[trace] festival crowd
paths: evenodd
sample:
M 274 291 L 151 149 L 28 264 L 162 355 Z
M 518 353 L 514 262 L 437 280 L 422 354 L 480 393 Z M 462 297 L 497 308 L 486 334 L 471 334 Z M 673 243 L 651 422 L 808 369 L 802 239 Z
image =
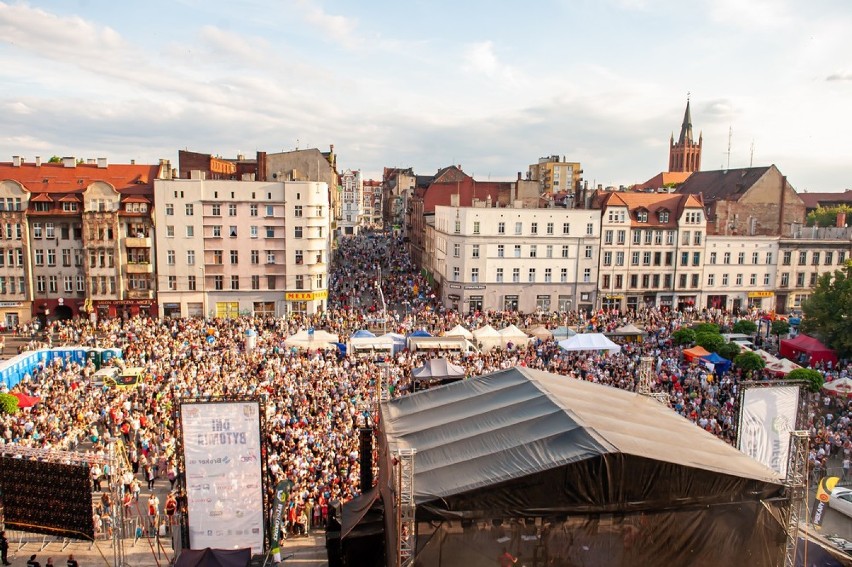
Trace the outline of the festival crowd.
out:
M 378 233 L 339 240 L 331 275 L 328 311 L 312 316 L 295 314 L 287 318 L 185 319 L 103 319 L 94 324 L 84 319 L 51 322 L 43 336 L 36 336 L 23 348 L 34 349 L 65 344 L 122 349 L 124 365 L 144 367 L 148 379 L 134 388 L 116 388 L 92 382 L 96 366 L 54 363 L 41 367 L 12 390 L 41 398 L 39 403 L 14 415 L 0 415 L 0 443 L 104 453 L 110 439 L 123 439 L 132 471 L 122 478 L 124 501 L 117 504 L 101 498 L 94 519 L 106 533 L 110 506 L 146 506 L 149 518 L 175 514 L 179 500 L 173 492 L 161 509 L 159 499 L 142 504 L 142 487 L 168 481 L 174 490 L 181 485 L 172 409 L 180 399 L 215 396 L 258 397 L 265 402 L 270 491 L 281 479 L 294 482 L 284 517 L 289 534 L 304 533 L 328 521 L 330 507 L 359 495 L 358 428 L 370 423 L 382 367 L 371 357 L 361 358 L 335 350 L 296 350 L 283 344 L 287 337 L 309 327 L 338 334 L 341 341 L 366 326 L 381 327 L 382 296 L 390 316 L 387 330 L 405 334 L 420 328 L 439 335 L 460 324 L 472 330 L 488 323 L 498 329 L 513 324 L 521 328 L 567 326 L 577 330 L 608 331 L 632 322 L 647 332 L 642 341 L 625 343 L 618 354 L 565 352 L 552 340 L 533 340 L 521 348 L 462 353 L 397 352 L 388 362 L 392 396 L 408 395 L 412 388 L 411 371 L 436 353 L 463 367 L 467 378 L 520 365 L 633 391 L 637 388 L 640 357 L 654 357 L 654 391 L 668 393 L 672 409 L 727 442 L 734 442 L 740 373 L 735 369 L 718 376 L 701 364 L 686 361 L 671 336 L 675 330 L 701 321 L 730 327 L 738 317 L 721 311 L 664 312 L 654 309 L 631 312 L 516 313 L 507 311 L 460 313 L 438 306 L 427 280 L 417 272 L 399 239 Z M 824 471 L 830 458 L 852 453 L 852 413 L 846 399 L 813 395 L 807 420 L 812 439 L 811 466 Z M 830 379 L 848 376 L 850 364 L 820 369 Z M 111 473 L 96 466 L 92 476 L 97 490 Z M 256 345 L 248 349 L 245 340 L 248 329 L 257 333 Z M 751 311 L 737 316 L 755 319 L 763 314 Z M 18 331 L 29 337 L 34 330 L 26 326 Z M 381 287 L 375 285 L 381 269 Z

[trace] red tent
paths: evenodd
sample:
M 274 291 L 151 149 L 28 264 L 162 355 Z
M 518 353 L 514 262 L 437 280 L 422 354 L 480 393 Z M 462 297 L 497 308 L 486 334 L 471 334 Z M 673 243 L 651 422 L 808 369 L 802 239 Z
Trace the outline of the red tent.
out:
M 19 400 L 18 408 L 28 408 L 33 406 L 40 402 L 40 398 L 35 396 L 30 396 L 19 392 L 15 392 L 11 394 Z
M 810 364 L 814 364 L 818 362 L 826 362 L 830 361 L 835 365 L 837 361 L 837 356 L 835 352 L 816 339 L 803 334 L 800 334 L 794 338 L 781 341 L 780 351 L 781 355 L 794 361 L 798 361 L 801 354 L 805 355 L 804 361 Z

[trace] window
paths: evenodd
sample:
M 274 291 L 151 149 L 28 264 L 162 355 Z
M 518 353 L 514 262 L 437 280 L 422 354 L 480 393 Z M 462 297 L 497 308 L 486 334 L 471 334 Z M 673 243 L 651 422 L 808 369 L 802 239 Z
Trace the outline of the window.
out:
M 550 268 L 545 268 L 544 273 L 544 279 L 545 283 L 551 283 L 552 281 L 552 269 Z
M 585 246 L 585 257 L 586 259 L 590 259 L 592 258 L 593 248 L 592 246 Z
M 638 275 L 636 274 L 631 274 L 629 278 L 629 288 L 634 289 L 638 287 Z
M 501 235 L 505 234 L 505 222 L 499 222 L 498 224 L 498 228 L 497 232 L 500 236 Z
M 275 210 L 273 205 L 266 205 L 266 211 L 265 215 L 268 217 L 274 217 L 274 210 Z
M 722 284 L 723 286 L 727 286 L 729 282 L 729 277 L 727 273 L 722 275 Z
M 299 289 L 300 290 L 304 289 L 304 276 L 302 275 L 296 275 L 295 278 L 295 289 Z
M 699 286 L 699 274 L 692 274 L 691 279 L 691 288 L 698 288 Z
M 723 256 L 723 264 L 728 265 L 729 265 L 731 260 L 731 256 L 730 252 L 725 252 Z
M 168 281 L 167 285 L 169 290 L 176 290 L 177 288 L 177 277 L 173 275 L 169 275 L 168 277 Z
M 554 233 L 554 223 L 550 222 L 548 222 L 546 226 L 546 234 L 549 235 L 553 235 Z
M 740 265 L 744 265 L 745 263 L 745 254 L 744 252 L 740 252 L 738 253 L 737 264 Z
M 36 288 L 37 292 L 42 293 L 44 293 L 46 289 L 46 280 L 45 276 L 41 275 L 37 276 L 36 277 Z
M 689 231 L 683 231 L 682 234 L 682 245 L 689 245 L 691 236 L 691 232 Z
M 303 210 L 301 205 L 295 205 L 294 208 L 294 216 L 297 218 L 301 218 L 303 215 Z
M 267 275 L 267 289 L 272 290 L 276 289 L 276 283 L 277 278 L 273 275 L 269 275 L 268 277 Z
M 646 252 L 644 252 L 642 256 L 643 256 L 642 264 L 645 266 L 650 266 L 651 264 L 651 259 L 652 255 L 650 251 Z
M 475 268 L 471 268 L 471 282 L 474 283 L 478 283 L 479 279 L 479 268 L 477 267 L 473 267 Z
M 766 262 L 764 262 L 768 265 L 772 265 L 773 261 L 773 253 L 771 252 L 767 252 L 766 255 Z
M 743 276 L 741 273 L 737 273 L 735 277 L 735 285 L 738 286 L 742 286 L 743 282 Z
M 195 265 L 195 251 L 193 250 L 187 250 L 186 255 L 186 259 L 187 265 L 191 265 L 189 266 Z
M 34 222 L 32 226 L 33 230 L 33 238 L 38 238 L 38 239 L 42 238 L 42 224 L 39 222 Z
M 563 223 L 563 226 L 562 231 L 563 235 L 569 235 L 570 233 L 570 223 Z
M 457 258 L 460 257 L 460 251 L 461 247 L 460 243 L 454 243 L 453 246 L 453 257 Z
M 194 205 L 190 203 L 185 205 L 185 212 L 186 216 L 193 216 L 194 214 Z
M 239 282 L 239 276 L 237 275 L 232 275 L 231 278 L 230 289 L 233 290 L 238 290 L 240 289 Z
M 754 286 L 757 285 L 757 274 L 752 273 L 750 276 L 749 280 L 749 284 L 750 286 Z
M 604 276 L 603 274 L 601 286 L 604 289 L 609 289 L 610 287 L 611 276 L 609 274 L 605 274 Z
M 591 268 L 584 268 L 583 277 L 583 282 L 588 284 L 591 280 Z
M 167 203 L 165 207 L 165 215 L 168 216 L 173 216 L 174 214 L 174 205 L 170 203 Z
M 167 225 L 166 228 L 166 237 L 171 238 L 173 238 L 175 234 L 175 229 L 174 225 Z
M 768 274 L 764 274 L 763 283 L 763 285 L 767 286 L 770 285 L 770 274 L 766 273 Z
M 213 204 L 212 207 L 211 215 L 214 216 L 221 216 L 221 205 L 219 204 Z
M 801 265 L 806 265 L 807 263 L 807 251 L 801 251 L 799 254 L 799 259 L 798 264 Z
M 809 285 L 813 287 L 814 286 L 816 286 L 818 277 L 818 273 L 811 273 L 810 276 L 810 281 Z
M 626 240 L 626 231 L 624 230 L 618 230 L 617 233 L 617 244 L 620 245 L 624 245 Z
M 473 234 L 480 234 L 480 221 L 474 221 L 473 224 Z
M 229 226 L 229 237 L 232 238 L 236 238 L 237 236 L 237 226 L 233 225 Z
M 47 252 L 47 265 L 51 267 L 57 266 L 56 265 L 56 250 L 54 249 L 48 249 Z
M 229 217 L 233 217 L 237 216 L 237 206 L 235 203 L 231 203 L 228 205 Z
M 833 252 L 831 251 L 827 251 L 825 255 L 825 260 L 824 265 L 832 265 L 833 263 Z
M 238 264 L 238 250 L 230 250 L 230 264 L 234 265 Z
M 653 231 L 649 230 L 645 230 L 644 233 L 644 244 L 647 245 L 651 245 L 653 240 Z
M 528 282 L 533 283 L 536 281 L 536 269 L 534 268 L 529 268 L 528 273 Z
M 638 210 L 636 214 L 637 218 L 637 222 L 643 223 L 647 223 L 648 221 L 648 214 L 647 210 Z
M 633 251 L 631 255 L 631 265 L 633 266 L 637 266 L 639 265 L 640 257 L 640 252 L 636 251 Z
M 520 281 L 520 268 L 513 268 L 512 277 L 512 282 L 515 283 L 519 283 Z
M 632 241 L 634 245 L 638 245 L 641 244 L 641 237 L 642 231 L 638 229 L 632 231 Z
M 662 253 L 660 252 L 654 252 L 653 257 L 653 265 L 656 266 L 660 266 L 662 262 Z
M 522 229 L 523 223 L 521 222 L 516 222 L 515 225 L 515 235 L 521 235 L 522 233 Z
M 505 251 L 505 247 L 502 243 L 497 246 L 497 257 L 499 258 L 503 258 L 504 256 Z
M 69 249 L 62 249 L 62 263 L 64 267 L 70 267 L 71 265 L 71 250 Z
M 683 266 L 687 266 L 689 262 L 689 252 L 682 252 L 681 255 L 681 260 L 680 265 Z
M 568 269 L 566 268 L 561 268 L 560 271 L 560 283 L 567 283 L 568 279 Z
M 791 265 L 791 263 L 792 251 L 785 251 L 783 252 L 782 263 L 784 265 Z
M 667 211 L 660 211 L 659 214 L 659 219 L 661 223 L 668 223 L 669 221 L 669 217 L 670 213 Z
M 316 274 L 316 281 L 315 279 L 316 284 L 316 288 L 319 289 L 323 288 L 323 275 L 321 274 Z
M 674 245 L 675 239 L 675 231 L 671 230 L 667 231 L 666 232 L 666 244 L 669 245 Z
M 35 265 L 38 266 L 43 266 L 44 264 L 44 253 L 43 249 L 36 249 L 35 252 Z
M 49 290 L 50 293 L 57 293 L 58 291 L 58 277 L 55 275 L 50 275 L 48 280 Z
M 258 215 L 258 205 L 256 204 L 250 204 L 250 216 L 255 217 L 259 216 Z
M 514 248 L 514 257 L 516 258 L 520 258 L 521 256 L 521 245 L 515 245 Z
M 538 223 L 536 222 L 532 222 L 531 225 L 531 234 L 533 235 L 537 235 L 538 233 Z
M 530 245 L 530 258 L 536 258 L 537 256 L 537 245 Z
M 295 262 L 298 266 L 299 265 L 303 264 L 304 261 L 303 250 L 296 250 L 295 253 Z
M 819 265 L 821 253 L 816 251 L 812 253 L 812 260 L 811 264 L 815 266 Z M 50 235 L 48 232 L 48 237 L 49 239 Z
M 175 251 L 173 250 L 168 250 L 167 253 L 167 265 L 175 265 Z
M 681 274 L 678 279 L 679 279 L 679 287 L 682 288 L 686 288 L 687 286 L 687 275 L 685 274 Z
M 586 235 L 591 236 L 595 235 L 594 234 L 594 224 L 592 223 L 587 223 L 586 228 Z
M 257 250 L 251 250 L 250 256 L 251 260 L 251 264 L 255 265 L 259 264 L 259 251 Z
M 700 259 L 701 253 L 699 252 L 694 252 L 693 255 L 692 265 L 695 266 L 699 266 L 700 264 Z
M 709 256 L 709 262 L 711 265 L 715 265 L 717 260 L 717 253 L 715 252 L 711 252 Z
M 498 267 L 497 269 L 496 267 L 496 278 L 495 278 L 497 283 L 503 283 L 504 279 L 504 270 L 502 267 Z
M 610 266 L 612 262 L 612 252 L 606 250 L 603 254 L 603 265 L 606 266 Z
M 781 274 L 781 281 L 780 286 L 783 287 L 788 287 L 789 285 L 789 273 L 786 273 L 786 272 Z
M 82 275 L 77 275 L 76 278 L 76 289 L 78 293 L 86 292 L 85 291 L 85 277 Z
M 480 256 L 480 245 L 478 244 L 474 244 L 476 245 L 472 245 L 472 258 L 479 258 Z
M 266 238 L 274 238 L 275 236 L 275 227 L 273 226 L 266 226 L 265 229 Z M 297 227 L 295 228 L 299 229 L 302 227 Z
M 753 252 L 752 255 L 752 264 L 758 264 L 759 262 L 759 252 Z
M 460 269 L 458 266 L 454 266 L 456 267 L 453 267 L 453 280 L 451 281 L 454 281 L 458 282 L 460 278 Z
M 45 225 L 45 237 L 50 239 L 51 238 L 55 238 L 55 228 L 54 223 L 48 221 Z
M 190 225 L 186 225 L 186 237 L 190 238 L 194 237 L 194 226 Z
M 273 251 L 266 251 L 266 263 L 269 264 L 275 264 L 276 262 L 275 252 Z
M 295 226 L 297 227 L 294 227 L 294 237 L 297 238 L 302 238 L 303 234 L 303 227 L 299 226 Z
M 805 283 L 805 273 L 799 271 L 796 275 L 796 286 L 799 287 L 804 287 Z
M 553 256 L 553 245 L 546 245 L 546 257 L 548 258 L 552 258 Z
M 702 244 L 703 234 L 701 231 L 695 231 L 694 233 L 693 244 L 697 246 Z
M 614 244 L 613 243 L 613 231 L 611 230 L 608 230 L 604 231 L 604 243 L 608 245 Z
M 224 277 L 221 275 L 215 275 L 214 278 L 214 289 L 217 290 L 223 290 L 224 288 Z
M 713 273 L 709 274 L 708 273 L 708 278 L 707 282 L 708 286 L 714 286 L 715 284 L 715 274 L 711 274 Z
M 569 246 L 567 245 L 562 245 L 561 252 L 561 257 L 564 258 L 569 258 Z
M 252 275 L 251 278 L 251 289 L 254 290 L 259 290 L 260 288 L 260 276 L 256 275 Z

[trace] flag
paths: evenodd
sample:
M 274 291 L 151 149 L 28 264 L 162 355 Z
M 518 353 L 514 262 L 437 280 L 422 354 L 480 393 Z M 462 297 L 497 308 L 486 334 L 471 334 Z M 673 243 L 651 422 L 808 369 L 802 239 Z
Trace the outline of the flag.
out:
M 816 501 L 814 509 L 813 524 L 817 527 L 821 526 L 823 520 L 825 509 L 831 497 L 831 493 L 839 481 L 839 477 L 824 477 L 819 484 L 816 495 Z

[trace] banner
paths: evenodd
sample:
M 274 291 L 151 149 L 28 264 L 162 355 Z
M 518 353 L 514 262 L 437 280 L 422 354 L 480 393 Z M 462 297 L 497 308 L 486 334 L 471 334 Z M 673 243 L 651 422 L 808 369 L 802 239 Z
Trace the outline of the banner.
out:
M 181 418 L 187 489 L 187 509 L 191 549 L 202 549 L 209 547 L 220 549 L 251 548 L 253 554 L 264 553 L 264 519 L 260 422 L 260 407 L 258 401 L 233 401 L 235 402 L 181 403 Z
M 776 386 L 772 387 L 750 387 L 743 392 L 738 440 L 738 449 L 774 470 L 782 476 L 786 475 L 789 453 L 790 433 L 795 427 L 798 409 L 799 393 L 799 386 Z
M 273 522 L 271 545 L 273 557 L 276 562 L 280 562 L 280 542 L 282 530 L 281 528 L 283 511 L 289 498 L 289 494 L 294 484 L 289 480 L 283 480 L 278 483 L 275 490 L 275 498 L 272 522 Z
M 831 494 L 839 481 L 839 477 L 824 477 L 820 481 L 816 495 L 816 500 L 814 508 L 813 524 L 818 527 L 822 525 L 825 509 L 830 500 Z

